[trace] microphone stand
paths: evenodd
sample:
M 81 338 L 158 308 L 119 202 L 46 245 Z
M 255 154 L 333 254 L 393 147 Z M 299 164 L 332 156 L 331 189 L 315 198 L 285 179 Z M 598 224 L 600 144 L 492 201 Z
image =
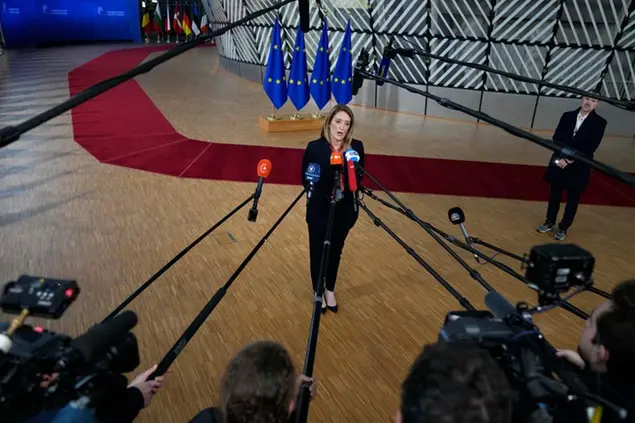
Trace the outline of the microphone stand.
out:
M 311 324 L 305 357 L 303 374 L 312 378 L 318 339 L 322 304 L 324 300 L 325 278 L 328 264 L 336 202 L 339 200 L 336 197 L 336 192 L 339 188 L 340 180 L 340 169 L 336 169 L 334 178 L 325 238 L 322 249 L 320 265 L 318 275 L 318 281 L 317 292 L 314 293 L 314 302 L 312 314 Z M 296 423 L 305 423 L 308 418 L 308 413 L 310 398 L 310 390 L 309 386 L 303 385 L 300 390 L 299 394 L 298 407 L 296 407 Z
M 259 250 L 265 243 L 269 237 L 286 217 L 289 213 L 302 197 L 307 189 L 303 189 L 302 191 L 289 206 L 243 261 L 227 281 L 213 296 L 194 319 L 181 336 L 159 363 L 156 370 L 149 376 L 147 380 L 154 380 L 156 377 L 164 374 L 175 360 L 215 308 L 224 296 L 232 284 Z
M 256 196 L 253 193 L 252 195 L 231 211 L 189 245 L 180 252 L 157 272 L 138 288 L 119 305 L 100 323 L 103 323 L 113 318 L 127 306 L 131 302 L 171 267 L 175 264 L 193 248 L 205 238 L 246 205 Z
M 477 311 L 475 307 L 453 287 L 430 265 L 424 260 L 382 221 L 375 214 L 370 211 L 363 201 L 359 200 L 359 207 L 367 213 L 376 226 L 379 226 L 383 229 L 405 249 L 409 255 L 410 255 L 430 273 L 463 307 L 469 311 Z
M 364 194 L 386 206 L 404 215 L 417 223 L 429 233 L 433 230 L 447 241 L 482 258 L 504 272 L 526 284 L 532 289 L 536 289 L 531 282 L 508 266 L 494 259 L 471 247 L 453 236 L 449 235 L 441 230 L 426 222 L 421 221 L 413 212 L 405 207 L 401 202 L 370 174 L 360 166 L 360 169 L 383 191 L 399 204 L 402 208 L 397 207 L 375 196 L 369 188 L 361 187 Z M 557 305 L 583 319 L 587 319 L 590 315 L 572 304 L 565 301 Z

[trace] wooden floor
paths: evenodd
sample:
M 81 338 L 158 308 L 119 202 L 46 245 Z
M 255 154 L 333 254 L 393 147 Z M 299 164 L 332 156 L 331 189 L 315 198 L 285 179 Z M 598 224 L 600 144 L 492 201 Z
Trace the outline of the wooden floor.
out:
M 180 179 L 101 164 L 73 142 L 69 115 L 64 115 L 33 131 L 0 152 L 0 280 L 7 281 L 23 273 L 77 279 L 83 293 L 60 321 L 30 321 L 76 336 L 101 319 L 176 254 L 253 192 L 254 184 Z M 457 302 L 388 235 L 362 215 L 345 249 L 337 290 L 341 312 L 324 316 L 321 326 L 315 372 L 319 380 L 319 398 L 311 405 L 310 422 L 389 422 L 398 407 L 400 382 L 423 344 L 434 341 L 446 312 L 461 309 Z M 303 364 L 312 308 L 308 264 L 308 243 L 303 202 L 296 207 L 235 282 L 226 296 L 173 366 L 166 386 L 139 418 L 140 422 L 185 422 L 199 410 L 217 402 L 219 378 L 229 357 L 253 339 L 274 338 L 288 346 L 299 369 Z M 257 223 L 248 223 L 246 208 L 188 254 L 130 306 L 141 318 L 136 330 L 143 360 L 139 372 L 161 359 L 199 310 L 229 277 L 299 191 L 299 187 L 266 185 Z M 260 87 L 220 70 L 215 49 L 200 49 L 186 54 L 138 79 L 141 85 L 179 131 L 197 139 L 301 147 L 312 138 L 312 134 L 266 135 L 257 130 L 256 116 L 271 111 Z M 356 107 L 360 137 L 372 153 L 395 154 L 535 164 L 543 163 L 547 154 L 525 141 L 514 138 L 491 127 L 449 122 Z M 552 239 L 533 230 L 544 219 L 545 203 L 396 193 L 421 218 L 456 236 L 460 232 L 447 221 L 447 208 L 458 205 L 465 209 L 471 234 L 519 254 Z M 64 99 L 67 71 L 105 51 L 108 47 L 79 47 L 8 54 L 0 58 L 0 126 L 16 123 Z M 568 239 L 595 254 L 597 287 L 609 290 L 616 282 L 633 277 L 632 259 L 635 254 L 634 209 L 583 205 Z M 421 228 L 369 199 L 366 204 L 477 307 L 483 307 L 484 290 Z M 583 321 L 557 309 L 536 319 L 551 342 L 560 347 L 574 347 Z M 469 255 L 462 254 L 495 288 L 512 301 L 535 301 L 535 295 L 520 283 L 492 267 L 476 265 Z M 599 158 L 624 170 L 635 171 L 633 140 L 612 139 L 601 146 Z M 589 312 L 602 299 L 586 293 L 572 301 Z M 501 259 L 518 270 L 517 262 Z

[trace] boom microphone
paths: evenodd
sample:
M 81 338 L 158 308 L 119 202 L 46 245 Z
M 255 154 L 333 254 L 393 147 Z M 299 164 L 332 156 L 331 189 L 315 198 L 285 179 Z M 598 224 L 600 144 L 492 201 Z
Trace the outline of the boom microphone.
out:
M 515 306 L 510 303 L 499 293 L 495 291 L 486 293 L 484 300 L 485 304 L 495 317 L 502 319 L 506 319 L 512 316 L 520 316 L 520 315 Z
M 68 356 L 58 362 L 58 371 L 78 363 L 86 364 L 91 362 L 104 353 L 122 336 L 129 332 L 138 322 L 137 315 L 133 312 L 128 310 L 105 322 L 96 325 L 92 327 L 83 335 L 71 341 L 70 346 L 73 352 Z
M 459 225 L 462 233 L 469 247 L 474 248 L 472 240 L 467 231 L 464 223 L 465 221 L 465 217 L 464 213 L 460 207 L 455 207 L 448 210 L 448 216 L 451 223 L 455 225 Z M 478 264 L 480 264 L 479 258 L 477 254 L 473 254 Z
M 309 0 L 298 0 L 298 5 L 300 17 L 300 22 L 301 30 L 304 34 L 310 31 L 310 13 Z
M 257 168 L 258 180 L 252 207 L 249 211 L 248 217 L 248 221 L 253 222 L 257 221 L 258 210 L 257 208 L 259 199 L 262 193 L 262 188 L 264 181 L 269 175 L 272 169 L 272 164 L 268 159 L 264 159 L 259 161 Z

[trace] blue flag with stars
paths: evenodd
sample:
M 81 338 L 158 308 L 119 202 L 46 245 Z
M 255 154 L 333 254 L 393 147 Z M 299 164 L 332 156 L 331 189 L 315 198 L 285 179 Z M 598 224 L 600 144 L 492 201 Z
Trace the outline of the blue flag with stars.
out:
M 351 38 L 351 31 L 350 22 L 349 20 L 341 45 L 339 54 L 332 78 L 332 92 L 335 99 L 338 104 L 347 104 L 352 98 L 352 82 L 353 78 L 352 57 L 351 47 L 352 43 Z
M 329 76 L 330 72 L 329 46 L 328 31 L 328 26 L 326 20 L 324 18 L 322 31 L 316 53 L 313 70 L 311 77 L 310 92 L 319 110 L 320 110 L 328 103 L 330 96 L 330 80 Z
M 269 55 L 263 83 L 265 91 L 276 109 L 280 109 L 285 103 L 287 99 L 287 89 L 285 69 L 282 47 L 280 25 L 276 17 L 273 29 Z
M 307 67 L 306 52 L 304 34 L 299 25 L 298 26 L 289 77 L 288 96 L 295 106 L 297 110 L 300 110 L 306 105 L 310 98 L 308 81 L 307 76 L 308 71 Z

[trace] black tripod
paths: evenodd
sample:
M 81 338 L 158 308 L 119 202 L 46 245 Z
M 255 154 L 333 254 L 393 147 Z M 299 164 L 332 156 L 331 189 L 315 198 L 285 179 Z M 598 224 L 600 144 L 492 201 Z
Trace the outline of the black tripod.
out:
M 340 180 L 342 168 L 342 163 L 331 163 L 335 171 L 325 238 L 322 249 L 316 292 L 314 294 L 314 303 L 311 324 L 306 353 L 303 374 L 308 377 L 312 377 L 317 345 L 322 305 L 324 301 L 325 281 L 328 265 L 331 242 L 333 224 L 336 204 L 342 194 L 340 190 Z M 304 423 L 307 421 L 310 396 L 309 386 L 303 385 L 300 390 L 296 418 L 296 423 Z

